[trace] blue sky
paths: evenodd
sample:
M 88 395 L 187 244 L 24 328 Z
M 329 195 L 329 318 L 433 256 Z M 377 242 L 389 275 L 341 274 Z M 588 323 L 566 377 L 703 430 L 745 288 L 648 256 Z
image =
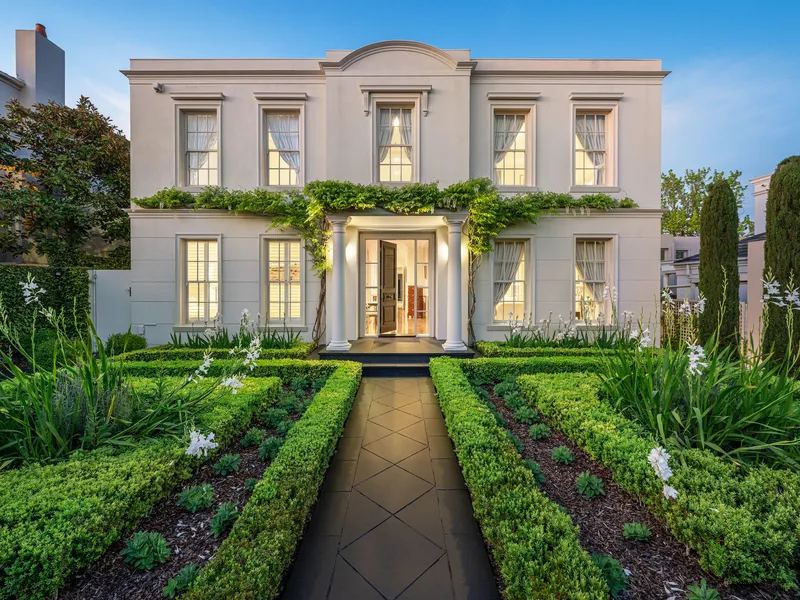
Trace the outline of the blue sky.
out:
M 672 74 L 664 82 L 662 171 L 708 166 L 722 170 L 739 169 L 745 180 L 771 172 L 778 161 L 791 154 L 800 154 L 800 52 L 797 45 L 800 5 L 797 0 L 773 0 L 760 4 L 738 0 L 723 2 L 674 0 L 667 3 L 609 1 L 590 12 L 585 4 L 532 0 L 517 4 L 448 2 L 403 4 L 356 1 L 343 2 L 207 1 L 141 0 L 123 3 L 106 0 L 39 0 L 35 2 L 14 2 L 4 7 L 0 35 L 0 70 L 14 74 L 14 29 L 31 29 L 36 21 L 47 25 L 49 37 L 67 51 L 67 102 L 73 104 L 80 94 L 86 94 L 127 133 L 128 129 L 128 82 L 118 71 L 127 67 L 129 57 L 322 57 L 326 49 L 352 49 L 381 39 L 413 39 L 445 48 L 470 48 L 473 57 L 658 58 Z

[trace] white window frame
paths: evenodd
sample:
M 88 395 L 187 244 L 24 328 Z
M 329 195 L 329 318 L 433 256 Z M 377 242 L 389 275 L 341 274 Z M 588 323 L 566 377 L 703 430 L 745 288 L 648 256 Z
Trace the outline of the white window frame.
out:
M 186 129 L 186 116 L 190 113 L 216 113 L 217 131 L 217 186 L 224 186 L 222 165 L 223 155 L 222 106 L 222 101 L 205 101 L 186 101 L 175 104 L 174 117 L 175 144 L 174 148 L 175 164 L 175 186 L 182 190 L 195 193 L 203 190 L 207 186 L 192 186 L 188 184 L 187 174 L 185 133 Z
M 612 193 L 619 192 L 618 166 L 619 162 L 618 110 L 619 102 L 615 100 L 598 101 L 598 100 L 589 101 L 573 100 L 571 107 L 570 134 L 570 193 L 588 193 L 597 192 Z M 593 113 L 605 115 L 606 131 L 606 161 L 605 174 L 606 180 L 603 185 L 576 185 L 576 166 L 575 162 L 576 144 L 576 118 L 579 113 Z
M 494 250 L 495 242 L 514 241 L 520 241 L 524 243 L 525 260 L 524 271 L 525 283 L 524 318 L 530 317 L 535 321 L 536 317 L 535 310 L 535 246 L 535 236 L 523 236 L 510 234 L 499 236 L 492 244 L 492 253 L 488 255 L 489 263 L 489 281 L 488 292 L 489 296 L 487 322 L 487 330 L 507 330 L 512 326 L 507 319 L 495 320 L 495 306 L 493 300 L 494 284 L 495 280 L 494 271 Z
M 396 187 L 421 182 L 420 163 L 420 134 L 421 124 L 420 109 L 421 93 L 407 93 L 403 94 L 377 93 L 372 92 L 370 96 L 371 107 L 370 116 L 370 124 L 372 175 L 373 183 L 392 187 Z M 412 177 L 410 182 L 381 182 L 378 147 L 379 133 L 379 110 L 387 108 L 410 108 L 412 112 L 411 116 L 412 128 Z
M 261 234 L 259 238 L 260 249 L 259 258 L 260 295 L 259 302 L 261 317 L 261 325 L 280 327 L 284 325 L 284 321 L 269 321 L 269 275 L 268 270 L 269 266 L 268 247 L 269 242 L 299 242 L 300 246 L 300 316 L 297 320 L 285 322 L 287 329 L 294 331 L 307 331 L 306 312 L 306 253 L 304 244 L 302 239 L 296 236 Z
M 619 257 L 618 253 L 619 243 L 618 234 L 584 234 L 574 233 L 572 238 L 571 261 L 570 314 L 573 315 L 576 326 L 585 327 L 584 321 L 578 319 L 575 313 L 576 300 L 575 295 L 575 290 L 577 282 L 576 273 L 576 249 L 578 241 L 589 240 L 606 241 L 605 255 L 606 269 L 609 288 L 615 287 L 617 291 L 617 311 L 619 307 L 620 290 L 619 279 Z M 610 293 L 609 298 L 605 301 L 604 310 L 606 325 L 611 323 L 611 310 L 612 300 Z
M 176 254 L 178 258 L 176 266 L 176 278 L 177 286 L 176 295 L 177 301 L 175 321 L 177 328 L 197 329 L 202 323 L 210 325 L 213 321 L 191 322 L 188 318 L 187 264 L 186 241 L 217 241 L 218 287 L 218 306 L 217 313 L 221 320 L 223 312 L 223 273 L 222 250 L 222 234 L 176 234 Z
M 266 100 L 257 101 L 258 111 L 258 124 L 259 132 L 258 137 L 257 168 L 258 186 L 277 191 L 288 189 L 300 189 L 304 187 L 306 179 L 306 102 L 302 100 L 294 101 Z M 266 126 L 267 122 L 266 117 L 268 113 L 294 113 L 299 114 L 299 152 L 300 162 L 297 185 L 293 186 L 268 185 L 268 146 Z
M 536 191 L 536 103 L 532 101 L 507 101 L 503 102 L 489 102 L 489 128 L 490 132 L 489 161 L 489 169 L 490 177 L 500 191 L 512 193 L 517 192 Z M 526 114 L 526 142 L 525 184 L 521 186 L 504 186 L 498 185 L 495 170 L 495 141 L 495 116 L 499 114 Z

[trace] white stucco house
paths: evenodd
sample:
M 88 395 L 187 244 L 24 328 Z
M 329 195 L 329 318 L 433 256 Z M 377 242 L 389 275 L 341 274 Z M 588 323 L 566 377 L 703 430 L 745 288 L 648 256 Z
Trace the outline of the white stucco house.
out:
M 577 195 L 599 192 L 636 201 L 638 208 L 576 214 L 563 211 L 542 215 L 535 224 L 519 224 L 504 230 L 477 274 L 474 328 L 478 340 L 504 339 L 510 316 L 541 318 L 581 311 L 580 297 L 593 316 L 612 313 L 601 292 L 605 285 L 616 288 L 619 310 L 652 315 L 660 287 L 660 195 L 662 82 L 666 74 L 659 60 L 579 60 L 474 58 L 468 50 L 444 50 L 418 42 L 384 41 L 351 51 L 329 50 L 323 58 L 273 59 L 133 59 L 125 73 L 131 85 L 131 194 L 135 200 L 172 186 L 195 192 L 210 184 L 232 189 L 291 189 L 315 180 L 333 180 L 401 186 L 412 182 L 438 182 L 442 187 L 474 177 L 490 177 L 505 195 L 540 189 Z M 154 344 L 166 342 L 172 332 L 203 328 L 216 317 L 234 329 L 244 308 L 267 322 L 292 327 L 310 338 L 320 285 L 294 232 L 269 229 L 269 218 L 223 211 L 145 209 L 132 204 L 131 322 Z M 406 216 L 371 211 L 332 215 L 331 269 L 327 274 L 326 332 L 323 341 L 331 350 L 346 350 L 354 339 L 381 335 L 426 337 L 441 340 L 448 351 L 462 350 L 467 339 L 467 255 L 462 230 L 466 214 Z

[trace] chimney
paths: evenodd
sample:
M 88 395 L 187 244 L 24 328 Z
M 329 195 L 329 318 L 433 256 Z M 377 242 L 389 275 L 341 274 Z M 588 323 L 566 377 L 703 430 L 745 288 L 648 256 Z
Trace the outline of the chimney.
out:
M 47 38 L 46 28 L 43 24 L 36 23 L 35 26 L 35 31 L 41 35 L 45 38 Z
M 45 26 L 36 23 L 34 30 L 16 30 L 16 71 L 17 77 L 25 82 L 25 86 L 20 92 L 18 97 L 23 106 L 30 106 L 36 103 L 46 103 L 50 101 L 54 101 L 59 104 L 64 104 L 65 98 L 65 54 L 63 50 L 47 38 Z

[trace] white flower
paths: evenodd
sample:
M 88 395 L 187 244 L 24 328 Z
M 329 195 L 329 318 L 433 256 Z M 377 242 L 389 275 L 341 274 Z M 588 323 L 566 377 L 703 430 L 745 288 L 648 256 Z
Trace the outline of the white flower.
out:
M 193 429 L 190 433 L 190 444 L 186 451 L 186 454 L 200 458 L 207 456 L 208 451 L 218 447 L 218 444 L 212 441 L 214 438 L 214 433 L 209 433 L 207 437 Z
M 27 281 L 23 282 L 19 282 L 19 284 L 22 288 L 23 297 L 26 305 L 33 303 L 39 303 L 41 295 L 47 292 L 37 284 L 35 282 L 35 277 L 29 273 Z
M 48 308 L 46 309 L 42 308 L 39 313 L 49 320 L 51 320 L 55 318 L 55 313 L 53 309 L 52 308 Z
M 602 294 L 603 300 L 608 300 L 610 295 L 610 289 L 608 285 L 605 285 L 603 289 L 603 293 Z
M 679 313 L 687 316 L 691 314 L 691 307 L 688 301 L 688 299 L 684 299 L 684 300 L 679 309 Z
M 204 330 L 204 334 L 206 337 L 210 337 L 214 336 L 215 332 L 215 330 L 211 328 L 207 328 Z
M 244 318 L 249 318 L 250 314 L 250 313 L 249 309 L 245 308 L 244 308 L 241 313 L 241 317 Z
M 251 340 L 249 347 L 240 351 L 247 353 L 242 366 L 249 367 L 250 371 L 253 371 L 256 365 L 256 361 L 259 359 L 261 350 L 261 336 L 253 336 Z
M 204 352 L 204 360 L 202 364 L 197 369 L 194 374 L 189 377 L 189 382 L 197 382 L 200 380 L 202 380 L 207 373 L 209 369 L 211 364 L 214 360 L 209 351 Z
M 654 469 L 659 478 L 666 482 L 671 477 L 673 473 L 667 462 L 671 456 L 661 447 L 657 447 L 650 450 L 648 457 L 648 461 Z
M 665 287 L 662 292 L 662 301 L 666 304 L 670 305 L 674 302 L 670 294 L 669 288 Z
M 706 303 L 706 299 L 702 294 L 699 299 L 699 300 L 695 306 L 695 311 L 697 315 L 703 314 L 705 307 Z
M 631 331 L 630 336 L 633 339 L 638 339 L 638 338 L 640 334 L 638 330 L 636 329 L 635 329 Z
M 645 328 L 641 333 L 639 337 L 639 350 L 646 348 L 652 347 L 652 338 L 650 334 L 649 328 Z
M 232 394 L 237 394 L 238 390 L 243 386 L 243 380 L 244 376 L 240 377 L 235 376 L 231 376 L 222 381 L 221 384 L 222 387 L 230 388 Z
M 678 493 L 676 489 L 668 485 L 664 485 L 663 490 L 663 494 L 666 499 L 677 499 Z
M 698 375 L 702 373 L 702 369 L 708 366 L 708 363 L 701 360 L 705 358 L 704 350 L 702 346 L 698 345 L 688 344 L 687 346 L 690 351 L 688 368 L 690 375 Z

